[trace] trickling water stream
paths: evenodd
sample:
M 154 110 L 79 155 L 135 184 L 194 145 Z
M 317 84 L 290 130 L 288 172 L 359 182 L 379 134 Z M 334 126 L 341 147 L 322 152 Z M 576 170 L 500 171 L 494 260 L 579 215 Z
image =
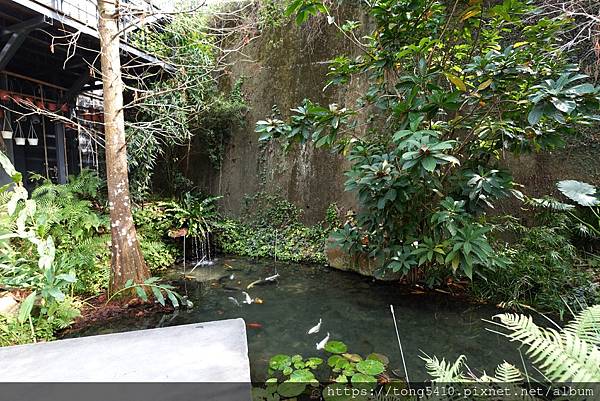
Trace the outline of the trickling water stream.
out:
M 266 376 L 268 359 L 277 353 L 293 354 L 298 353 L 304 356 L 325 356 L 324 352 L 315 350 L 315 346 L 329 331 L 332 339 L 344 341 L 351 352 L 365 355 L 372 352 L 383 353 L 390 357 L 392 369 L 402 370 L 389 304 L 394 305 L 411 380 L 427 380 L 423 361 L 419 357 L 421 349 L 428 354 L 453 360 L 463 353 L 467 355 L 469 365 L 476 373 L 485 370 L 491 374 L 497 365 L 505 360 L 519 366 L 520 358 L 515 345 L 498 335 L 485 330 L 490 325 L 482 321 L 499 312 L 490 305 L 476 305 L 453 300 L 443 296 L 403 294 L 397 284 L 374 282 L 367 278 L 323 267 L 265 261 L 237 259 L 217 259 L 213 266 L 199 266 L 191 273 L 188 265 L 188 278 L 185 289 L 194 305 L 194 309 L 137 319 L 121 319 L 96 327 L 90 327 L 76 335 L 91 335 L 241 317 L 250 325 L 247 330 L 253 380 L 262 380 Z M 280 275 L 278 283 L 259 286 L 246 290 L 246 286 L 257 279 L 273 275 L 276 270 Z M 243 294 L 234 287 L 243 288 L 253 298 L 260 298 L 264 303 L 242 304 Z M 317 323 L 320 317 L 323 321 L 321 331 L 315 335 L 306 335 L 307 330 Z M 173 271 L 168 274 L 172 278 L 181 277 L 181 272 Z M 241 306 L 236 305 L 229 297 L 235 298 Z

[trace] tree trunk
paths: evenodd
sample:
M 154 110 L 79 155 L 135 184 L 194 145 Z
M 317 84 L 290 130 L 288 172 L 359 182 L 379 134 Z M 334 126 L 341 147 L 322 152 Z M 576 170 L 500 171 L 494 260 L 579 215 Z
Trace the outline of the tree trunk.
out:
M 149 270 L 143 258 L 132 217 L 129 190 L 128 170 L 123 105 L 123 88 L 119 48 L 119 29 L 117 23 L 117 11 L 115 5 L 116 0 L 98 0 L 100 45 L 104 103 L 105 143 L 108 194 L 111 225 L 111 234 L 112 254 L 109 293 L 113 293 L 125 287 L 125 283 L 130 279 L 137 283 L 143 283 L 150 275 Z

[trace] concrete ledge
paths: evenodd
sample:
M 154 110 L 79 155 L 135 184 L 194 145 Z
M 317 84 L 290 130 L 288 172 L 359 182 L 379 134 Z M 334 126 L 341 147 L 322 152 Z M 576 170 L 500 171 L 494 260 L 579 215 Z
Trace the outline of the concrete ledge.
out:
M 0 382 L 170 382 L 206 383 L 211 382 L 250 383 L 250 373 L 245 323 L 243 319 L 226 320 L 163 328 L 62 340 L 51 342 L 0 348 Z

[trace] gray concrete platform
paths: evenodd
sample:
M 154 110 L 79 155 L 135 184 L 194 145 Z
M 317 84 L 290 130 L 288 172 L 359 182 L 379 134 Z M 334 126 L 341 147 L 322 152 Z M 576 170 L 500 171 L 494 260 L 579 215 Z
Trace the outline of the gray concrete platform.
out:
M 203 323 L 62 340 L 51 342 L 0 348 L 0 382 L 158 382 L 167 383 L 171 382 L 204 383 L 211 382 L 250 383 L 250 373 L 245 321 L 241 318 Z

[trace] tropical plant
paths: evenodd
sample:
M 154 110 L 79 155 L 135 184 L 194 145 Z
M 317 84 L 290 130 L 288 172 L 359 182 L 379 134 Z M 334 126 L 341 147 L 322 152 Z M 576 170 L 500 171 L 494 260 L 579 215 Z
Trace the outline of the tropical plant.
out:
M 565 196 L 584 209 L 584 214 L 576 213 L 574 206 L 561 204 L 563 211 L 567 211 L 577 222 L 578 231 L 585 237 L 591 237 L 600 238 L 600 197 L 595 187 L 587 183 L 574 180 L 564 180 L 557 183 L 558 190 Z
M 148 291 L 152 294 L 154 298 L 160 305 L 165 306 L 167 298 L 174 308 L 178 308 L 180 305 L 180 301 L 184 300 L 184 306 L 188 307 L 192 306 L 191 302 L 186 299 L 185 300 L 178 294 L 173 286 L 159 282 L 160 278 L 156 277 L 151 277 L 142 283 L 134 283 L 133 280 L 128 280 L 125 284 L 124 288 L 120 290 L 122 292 L 129 291 L 133 289 L 141 300 L 148 302 L 149 300 Z M 107 301 L 107 303 L 120 295 L 116 291 Z
M 68 184 L 57 185 L 45 180 L 29 195 L 22 182 L 22 175 L 16 171 L 6 156 L 0 152 L 0 164 L 13 182 L 0 188 L 0 287 L 5 287 L 28 295 L 22 300 L 18 316 L 0 318 L 0 344 L 6 345 L 32 341 L 39 339 L 50 340 L 56 331 L 68 327 L 79 314 L 80 302 L 73 296 L 77 294 L 96 294 L 108 287 L 108 249 L 107 218 L 104 208 L 98 199 L 101 182 L 95 174 L 87 171 L 78 177 L 71 177 Z M 138 285 L 129 282 L 125 290 L 133 290 L 146 301 L 151 293 L 158 302 L 164 305 L 167 298 L 175 307 L 179 306 L 179 296 L 170 285 L 159 283 L 155 276 Z
M 177 229 L 185 228 L 188 235 L 192 237 L 207 238 L 210 234 L 212 230 L 212 224 L 217 219 L 218 215 L 216 208 L 216 201 L 221 198 L 220 196 L 203 198 L 190 193 L 185 193 L 182 198 L 181 202 L 172 201 L 162 202 L 166 212 L 171 216 L 173 225 Z
M 77 281 L 74 271 L 62 272 L 55 262 L 56 248 L 51 236 L 41 237 L 38 232 L 42 231 L 36 220 L 37 203 L 29 195 L 22 182 L 22 175 L 16 171 L 4 153 L 0 152 L 0 164 L 13 182 L 4 186 L 1 192 L 6 193 L 8 201 L 0 206 L 0 219 L 2 223 L 1 244 L 7 252 L 0 253 L 0 284 L 9 283 L 27 290 L 29 294 L 22 303 L 17 318 L 17 323 L 21 325 L 26 324 L 31 328 L 31 341 L 36 341 L 36 326 L 46 328 L 48 333 L 44 337 L 51 337 L 54 330 L 61 329 L 69 325 L 79 312 L 72 299 L 65 294 L 70 286 Z M 39 301 L 40 308 L 37 316 L 32 317 L 33 305 Z M 23 248 L 16 251 L 12 243 L 14 241 Z M 15 266 L 10 264 L 17 258 L 20 263 Z M 15 323 L 9 321 L 8 328 Z
M 357 23 L 340 25 L 324 3 L 313 0 L 297 0 L 290 3 L 288 10 L 301 23 L 316 13 L 325 13 L 329 22 L 341 29 L 342 35 L 359 49 L 359 56 L 340 55 L 330 62 L 327 87 L 347 84 L 355 77 L 367 77 L 369 84 L 355 108 L 335 104 L 322 106 L 307 100 L 299 107 L 292 109 L 290 119 L 276 118 L 257 121 L 256 128 L 261 140 L 280 140 L 286 148 L 295 143 L 311 142 L 316 146 L 344 154 L 351 163 L 345 189 L 357 193 L 359 210 L 334 237 L 345 250 L 376 258 L 382 267 L 405 273 L 415 269 L 430 273 L 444 268 L 457 276 L 487 275 L 506 266 L 506 260 L 496 257 L 490 245 L 489 226 L 481 216 L 500 199 L 509 196 L 522 197 L 509 172 L 501 167 L 502 156 L 509 151 L 516 154 L 555 149 L 581 125 L 595 123 L 600 98 L 598 89 L 569 62 L 568 54 L 560 51 L 560 33 L 569 27 L 569 20 L 536 15 L 536 7 L 525 1 L 513 0 L 492 3 L 476 0 L 449 7 L 445 2 L 434 0 L 379 0 L 366 4 L 366 10 L 375 26 L 371 29 Z M 367 35 L 357 34 L 361 29 L 370 29 Z M 367 124 L 370 128 L 363 135 L 361 127 Z
M 71 176 L 66 184 L 55 184 L 41 176 L 33 176 L 38 181 L 38 185 L 32 192 L 31 198 L 36 202 L 35 221 L 37 233 L 42 237 L 52 236 L 56 247 L 56 263 L 59 271 L 75 271 L 79 279 L 74 286 L 75 293 L 96 293 L 106 287 L 109 272 L 110 252 L 109 220 L 105 208 L 103 182 L 94 171 L 84 170 L 77 176 Z

